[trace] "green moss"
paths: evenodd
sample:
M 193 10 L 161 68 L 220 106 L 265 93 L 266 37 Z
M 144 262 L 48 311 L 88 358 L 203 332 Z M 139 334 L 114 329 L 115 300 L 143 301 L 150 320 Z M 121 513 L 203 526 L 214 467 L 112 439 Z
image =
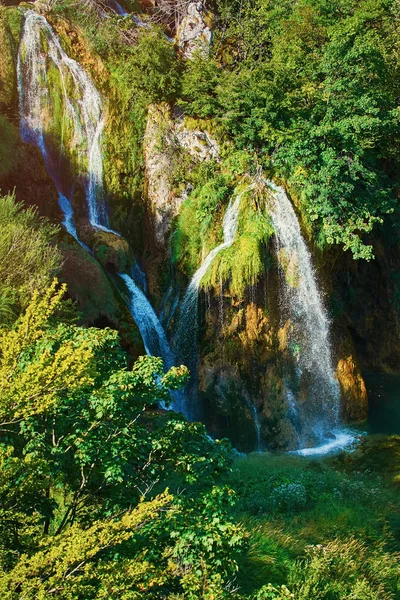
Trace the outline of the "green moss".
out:
M 188 276 L 192 275 L 200 265 L 202 260 L 202 255 L 206 254 L 223 239 L 222 224 L 223 215 L 233 189 L 228 185 L 225 178 L 221 175 L 216 175 L 215 177 L 203 185 L 198 186 L 184 203 L 177 223 L 177 227 L 172 239 L 173 245 L 173 259 Z
M 266 213 L 257 206 L 253 195 L 250 191 L 242 196 L 239 221 L 236 239 L 233 245 L 219 253 L 201 282 L 203 288 L 219 286 L 221 280 L 230 282 L 230 290 L 233 295 L 242 296 L 247 286 L 255 284 L 266 270 L 266 260 L 265 247 L 273 232 L 271 223 Z
M 11 36 L 13 43 L 14 48 L 17 48 L 20 40 L 23 18 L 23 14 L 21 10 L 17 7 L 8 7 L 6 8 L 2 8 L 0 9 L 6 22 L 8 26 L 8 30 Z M 3 46 L 2 51 L 3 53 Z
M 13 124 L 4 116 L 0 114 L 0 176 L 5 176 L 11 171 L 14 165 L 15 155 L 19 139 L 18 131 L 14 124 Z
M 12 16 L 15 11 L 14 9 L 9 10 L 0 7 L 0 46 L 1 50 L 0 55 L 0 109 L 7 110 L 16 102 L 16 78 L 13 49 L 19 41 L 14 41 L 11 32 L 9 20 L 12 22 Z

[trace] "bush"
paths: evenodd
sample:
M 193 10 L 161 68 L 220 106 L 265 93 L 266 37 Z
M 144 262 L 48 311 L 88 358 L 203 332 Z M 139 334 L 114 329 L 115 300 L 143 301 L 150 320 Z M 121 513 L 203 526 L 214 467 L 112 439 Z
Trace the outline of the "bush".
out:
M 307 493 L 305 488 L 302 484 L 296 483 L 292 483 L 288 484 L 283 484 L 274 489 L 270 497 L 270 501 L 272 508 L 280 512 L 295 512 L 304 508 L 307 503 Z
M 45 288 L 50 282 L 55 273 L 59 271 L 61 264 L 61 255 L 57 247 L 53 243 L 59 228 L 51 224 L 45 219 L 40 217 L 34 208 L 23 209 L 22 204 L 16 203 L 14 195 L 8 195 L 0 198 L 0 289 L 3 309 L 5 298 L 9 299 L 10 314 L 18 311 L 27 305 L 33 292 Z

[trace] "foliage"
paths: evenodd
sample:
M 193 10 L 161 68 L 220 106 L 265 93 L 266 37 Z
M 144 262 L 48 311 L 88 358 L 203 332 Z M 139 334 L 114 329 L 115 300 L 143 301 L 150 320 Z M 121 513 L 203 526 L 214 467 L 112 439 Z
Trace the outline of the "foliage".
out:
M 207 254 L 213 247 L 222 241 L 222 224 L 223 212 L 228 203 L 232 189 L 223 175 L 217 174 L 205 183 L 201 182 L 193 191 L 183 206 L 178 219 L 177 228 L 173 238 L 174 258 L 175 262 L 179 262 L 182 270 L 189 275 L 193 274 L 201 262 L 202 256 Z
M 272 491 L 270 501 L 272 506 L 279 511 L 286 512 L 297 512 L 306 506 L 307 502 L 307 494 L 304 485 L 297 483 L 289 483 L 287 484 L 281 484 Z
M 399 598 L 399 577 L 397 553 L 400 549 L 399 529 L 397 512 L 399 507 L 398 490 L 385 476 L 393 459 L 396 464 L 392 472 L 397 473 L 398 438 L 368 440 L 353 454 L 345 454 L 333 459 L 308 459 L 291 455 L 252 455 L 237 460 L 226 482 L 239 495 L 235 510 L 249 532 L 250 544 L 249 552 L 239 559 L 238 583 L 244 594 L 251 594 L 254 589 L 262 588 L 256 597 L 263 598 L 293 598 L 297 600 L 365 598 Z M 272 585 L 264 591 L 262 586 L 268 580 Z
M 372 258 L 372 248 L 364 242 L 365 235 L 391 211 L 396 210 L 395 191 L 399 170 L 398 137 L 399 113 L 398 109 L 399 67 L 398 54 L 392 51 L 396 43 L 395 1 L 391 0 L 342 1 L 339 6 L 330 6 L 323 0 L 273 3 L 266 0 L 231 2 L 220 0 L 213 55 L 198 55 L 188 63 L 182 81 L 182 106 L 187 114 L 213 118 L 222 126 L 238 148 L 257 151 L 263 164 L 291 182 L 301 200 L 304 211 L 322 243 L 341 244 L 357 258 Z
M 230 446 L 225 442 L 214 442 L 207 436 L 203 424 L 186 422 L 181 415 L 147 410 L 156 403 L 170 401 L 170 391 L 185 384 L 188 375 L 185 367 L 174 367 L 164 374 L 162 360 L 154 357 L 140 357 L 128 371 L 126 357 L 119 345 L 117 333 L 107 329 L 85 329 L 59 320 L 65 287 L 54 282 L 43 295 L 35 294 L 25 312 L 10 330 L 2 329 L 1 337 L 0 374 L 1 395 L 0 418 L 0 527 L 2 534 L 0 556 L 3 573 L 0 586 L 5 598 L 39 598 L 57 592 L 59 598 L 99 598 L 122 593 L 128 598 L 138 598 L 145 591 L 161 598 L 165 589 L 195 599 L 195 590 L 205 598 L 212 598 L 214 593 L 224 595 L 225 582 L 236 570 L 235 556 L 242 546 L 243 532 L 229 514 L 233 494 L 225 488 L 212 488 L 212 484 L 229 466 Z M 175 490 L 188 485 L 187 492 L 176 497 L 164 492 L 167 480 Z
M 308 548 L 306 552 L 307 556 L 305 560 L 295 563 L 290 571 L 288 585 L 296 600 L 319 600 L 347 598 L 353 598 L 357 600 L 393 600 L 399 591 L 399 556 L 385 552 L 382 544 L 376 548 L 368 549 L 361 541 L 350 539 L 345 541 L 337 540 L 326 545 L 312 546 Z
M 176 97 L 179 87 L 179 67 L 173 46 L 165 37 L 160 29 L 152 29 L 140 33 L 137 46 L 131 56 L 129 62 L 124 65 L 126 77 L 129 77 L 129 85 L 139 94 L 139 98 L 144 104 L 157 103 L 164 101 L 170 101 Z M 122 70 L 123 65 L 119 65 Z
M 216 257 L 202 281 L 202 287 L 206 288 L 210 286 L 217 287 L 221 281 L 229 281 L 231 294 L 242 297 L 245 291 L 246 286 L 255 284 L 264 273 L 266 268 L 266 246 L 273 232 L 273 228 L 263 205 L 255 190 L 239 188 L 234 192 L 242 194 L 238 227 L 234 243 L 228 248 L 219 253 Z
M 0 319 L 6 322 L 13 318 L 14 313 L 25 307 L 29 301 L 31 294 L 36 290 L 44 290 L 61 266 L 61 256 L 53 241 L 58 231 L 58 227 L 52 225 L 45 219 L 40 217 L 34 208 L 23 209 L 21 204 L 16 203 L 14 195 L 8 195 L 0 198 L 0 293 L 2 298 L 0 313 Z

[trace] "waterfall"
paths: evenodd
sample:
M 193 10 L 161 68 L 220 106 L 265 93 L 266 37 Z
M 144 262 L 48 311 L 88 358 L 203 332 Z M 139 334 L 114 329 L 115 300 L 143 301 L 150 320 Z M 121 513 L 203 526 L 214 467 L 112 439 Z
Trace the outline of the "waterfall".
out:
M 74 220 L 74 212 L 70 201 L 59 191 L 58 203 L 62 211 L 64 216 L 62 224 L 68 232 L 79 242 L 77 243 L 81 243 L 78 237 Z
M 119 16 L 124 17 L 130 16 L 131 19 L 135 25 L 142 28 L 149 29 L 149 24 L 145 22 L 137 15 L 131 14 L 125 9 L 115 0 L 109 0 L 108 4 L 113 11 Z M 165 35 L 165 37 L 170 41 L 174 41 L 169 38 Z
M 154 310 L 146 296 L 136 284 L 133 278 L 126 274 L 118 274 L 125 284 L 129 294 L 129 309 L 140 331 L 145 347 L 146 353 L 151 356 L 159 356 L 163 359 L 164 367 L 167 370 L 176 364 L 175 357 L 170 347 L 164 330 Z M 170 407 L 174 410 L 186 414 L 185 397 L 183 392 L 179 391 L 172 391 L 173 402 Z
M 197 315 L 196 317 L 198 298 L 198 294 L 201 281 L 217 255 L 223 250 L 230 247 L 233 244 L 237 228 L 238 219 L 241 199 L 244 192 L 238 194 L 232 203 L 232 198 L 229 204 L 223 220 L 223 242 L 211 251 L 191 279 L 180 309 L 181 313 L 179 330 L 183 332 L 183 329 L 193 317 L 197 323 Z
M 109 0 L 108 3 L 111 9 L 120 16 L 125 17 L 123 16 L 127 16 L 130 14 L 116 1 L 118 0 Z
M 77 62 L 66 55 L 51 27 L 45 18 L 32 10 L 26 10 L 18 55 L 17 67 L 20 108 L 21 136 L 24 141 L 35 144 L 41 150 L 48 171 L 55 183 L 59 196 L 59 205 L 64 214 L 64 226 L 77 239 L 71 202 L 72 190 L 66 191 L 62 181 L 61 164 L 62 158 L 66 151 L 65 144 L 68 143 L 84 181 L 89 219 L 93 227 L 107 229 L 108 221 L 103 192 L 103 171 L 101 143 L 104 120 L 101 96 L 85 71 Z M 51 146 L 57 137 L 58 148 L 56 154 Z M 61 125 L 61 133 L 57 131 L 57 125 Z M 63 112 L 61 119 L 57 111 Z
M 261 424 L 258 412 L 256 407 L 252 401 L 247 393 L 244 394 L 244 399 L 253 417 L 254 424 L 256 436 L 256 451 L 261 453 L 262 449 L 262 443 Z
M 23 140 L 36 145 L 42 153 L 48 172 L 55 184 L 59 196 L 58 201 L 64 217 L 62 223 L 66 229 L 86 250 L 90 251 L 78 238 L 71 201 L 72 197 L 72 186 L 63 183 L 63 157 L 68 156 L 79 170 L 84 182 L 89 219 L 93 227 L 109 231 L 107 214 L 103 191 L 103 168 L 101 142 L 104 120 L 101 96 L 85 71 L 77 62 L 66 55 L 47 20 L 32 10 L 26 10 L 18 56 L 18 86 L 20 106 L 21 136 Z M 165 369 L 171 368 L 175 362 L 164 331 L 154 311 L 145 295 L 129 275 L 121 274 L 130 295 L 129 309 L 140 330 L 147 354 L 163 357 Z M 184 393 L 174 390 L 172 409 L 185 412 Z M 135 273 L 145 282 L 145 275 L 137 266 Z M 59 85 L 54 92 L 55 76 Z M 58 148 L 53 150 L 56 139 Z M 60 91 L 60 97 L 53 96 Z
M 180 307 L 180 312 L 178 324 L 174 338 L 174 346 L 176 353 L 189 368 L 191 373 L 191 383 L 194 388 L 197 381 L 196 373 L 197 369 L 198 306 L 198 295 L 201 281 L 215 258 L 219 253 L 233 244 L 235 237 L 237 228 L 241 199 L 244 191 L 230 201 L 223 220 L 223 242 L 213 249 L 207 256 L 199 268 L 192 277 Z M 192 418 L 198 418 L 198 408 L 192 398 L 191 406 L 188 407 L 189 416 Z M 191 396 L 196 394 L 188 394 Z
M 277 253 L 282 267 L 284 284 L 281 302 L 283 311 L 290 320 L 289 345 L 296 362 L 297 378 L 306 382 L 308 394 L 307 402 L 299 404 L 291 390 L 287 389 L 289 413 L 293 419 L 300 421 L 306 433 L 312 432 L 317 441 L 321 441 L 339 424 L 340 392 L 333 365 L 330 338 L 330 324 L 317 283 L 316 276 L 310 253 L 302 236 L 299 222 L 292 205 L 284 189 L 268 180 L 267 184 L 272 191 L 271 198 L 267 200 L 267 208 L 271 216 L 276 235 Z

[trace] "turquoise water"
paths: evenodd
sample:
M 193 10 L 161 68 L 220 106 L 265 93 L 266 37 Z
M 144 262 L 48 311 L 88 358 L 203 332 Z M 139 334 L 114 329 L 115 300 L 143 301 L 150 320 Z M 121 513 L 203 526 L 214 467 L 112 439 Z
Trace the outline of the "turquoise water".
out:
M 364 377 L 368 393 L 369 399 L 368 429 L 371 434 L 400 434 L 400 375 L 394 375 L 378 373 L 364 373 Z

